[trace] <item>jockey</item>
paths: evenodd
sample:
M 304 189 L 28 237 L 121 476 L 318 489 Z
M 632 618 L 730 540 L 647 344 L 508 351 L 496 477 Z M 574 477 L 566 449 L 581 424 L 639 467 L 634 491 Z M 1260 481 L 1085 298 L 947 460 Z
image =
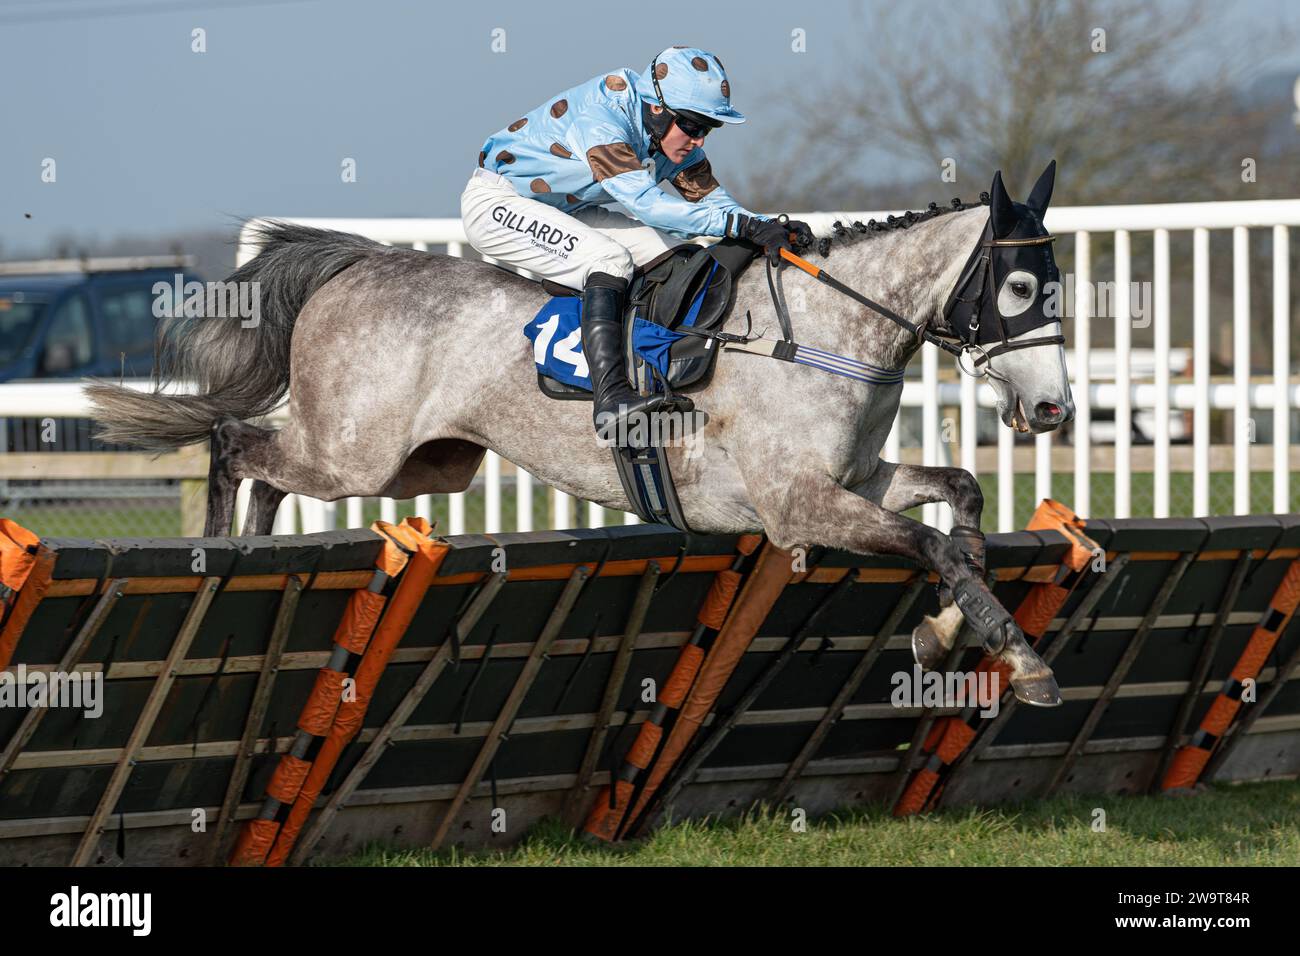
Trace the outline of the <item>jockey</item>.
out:
M 469 241 L 478 252 L 583 292 L 581 334 L 593 388 L 593 415 L 599 436 L 611 439 L 630 414 L 691 410 L 694 404 L 683 396 L 640 396 L 628 385 L 621 339 L 623 298 L 635 268 L 651 263 L 685 240 L 698 236 L 739 237 L 765 247 L 772 256 L 791 245 L 791 232 L 800 243 L 812 240 L 805 222 L 783 223 L 743 208 L 716 180 L 701 145 L 711 130 L 746 119 L 730 105 L 730 85 L 718 57 L 697 48 L 674 47 L 659 54 L 642 75 L 625 68 L 596 77 L 557 95 L 486 139 L 461 200 L 463 221 Z M 670 179 L 682 198 L 675 197 L 658 186 Z M 632 216 L 607 207 L 616 202 Z

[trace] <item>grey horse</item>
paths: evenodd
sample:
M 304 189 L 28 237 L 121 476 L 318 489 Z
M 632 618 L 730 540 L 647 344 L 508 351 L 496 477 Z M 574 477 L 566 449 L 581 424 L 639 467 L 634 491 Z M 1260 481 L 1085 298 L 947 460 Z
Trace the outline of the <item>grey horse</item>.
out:
M 260 322 L 246 329 L 239 319 L 205 318 L 168 323 L 160 332 L 154 390 L 141 392 L 103 381 L 87 385 L 104 438 L 158 451 L 211 440 L 207 535 L 230 533 L 239 480 L 254 480 L 244 534 L 269 534 L 277 506 L 288 492 L 330 501 L 351 496 L 409 497 L 466 490 L 488 448 L 561 491 L 614 509 L 631 510 L 606 448 L 596 443 L 587 403 L 546 400 L 537 391 L 533 352 L 521 329 L 549 298 L 537 283 L 487 263 L 385 246 L 356 235 L 267 222 L 260 253 L 227 281 L 260 283 Z M 1012 689 L 1021 701 L 1050 707 L 1061 701 L 1054 677 L 984 582 L 980 563 L 950 537 L 900 513 L 923 503 L 947 501 L 957 525 L 979 529 L 983 500 L 977 481 L 963 469 L 886 462 L 879 457 L 900 405 L 902 384 L 876 385 L 757 355 L 723 353 L 710 380 L 691 395 L 708 422 L 689 444 L 667 449 L 687 522 L 696 531 L 728 534 L 762 531 L 780 548 L 816 546 L 902 555 L 938 576 L 945 589 L 945 607 L 914 632 L 914 650 L 922 666 L 934 667 L 950 649 L 964 619 L 989 652 L 1010 667 Z M 997 175 L 987 205 L 945 211 L 898 228 L 854 234 L 807 256 L 848 286 L 941 334 L 945 303 L 989 221 L 996 234 L 1041 216 L 1051 195 L 1053 163 L 1023 204 L 1012 202 Z M 824 284 L 788 268 L 785 294 L 801 306 L 793 318 L 798 342 L 889 369 L 903 369 L 920 347 L 917 336 Z M 1024 432 L 1052 430 L 1073 416 L 1063 349 L 1056 346 L 1003 352 L 987 363 L 1003 423 Z M 761 268 L 740 275 L 726 329 L 739 332 L 748 312 L 759 325 L 774 313 Z M 288 422 L 275 431 L 248 422 L 275 408 L 288 393 Z M 1020 272 L 996 290 L 999 308 L 1027 292 Z M 168 393 L 168 384 L 193 383 L 195 394 Z M 1060 333 L 1055 320 L 1038 331 Z

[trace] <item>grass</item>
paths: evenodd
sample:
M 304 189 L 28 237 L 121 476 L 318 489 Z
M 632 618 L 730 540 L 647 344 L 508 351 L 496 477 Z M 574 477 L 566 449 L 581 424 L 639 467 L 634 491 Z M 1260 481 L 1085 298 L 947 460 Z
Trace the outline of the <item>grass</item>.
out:
M 994 809 L 956 808 L 900 820 L 879 806 L 849 809 L 807 822 L 806 832 L 794 832 L 788 812 L 763 809 L 726 819 L 681 821 L 661 828 L 644 840 L 613 846 L 583 842 L 557 821 L 540 822 L 517 846 L 500 850 L 408 850 L 372 845 L 339 865 L 398 867 L 451 866 L 941 866 L 1014 865 L 1045 866 L 1300 866 L 1300 781 L 1273 781 L 1239 785 L 1217 785 L 1193 797 L 1072 796 Z M 1105 832 L 1092 830 L 1095 808 L 1105 810 Z
M 12 503 L 0 506 L 0 516 L 11 518 L 24 527 L 42 536 L 95 538 L 106 537 L 167 537 L 181 535 L 181 516 L 178 497 L 170 501 L 154 499 L 89 499 L 70 503 Z M 552 526 L 553 504 L 551 488 L 535 483 L 532 494 L 534 529 L 544 529 Z M 484 529 L 486 504 L 483 491 L 467 492 L 465 499 L 466 529 L 472 533 Z M 501 519 L 503 528 L 514 530 L 517 518 L 516 493 L 513 486 L 503 485 L 501 493 Z M 447 495 L 434 495 L 431 519 L 442 534 L 450 528 L 450 503 Z M 567 528 L 588 527 L 586 501 L 570 501 Z M 380 499 L 367 499 L 363 502 L 361 527 L 367 527 L 381 516 Z M 399 500 L 396 504 L 397 520 L 414 513 L 413 500 Z M 622 524 L 622 512 L 606 511 L 606 523 Z M 340 527 L 346 524 L 345 506 L 339 502 L 336 521 Z
M 1230 472 L 1212 472 L 1209 483 L 1209 513 L 1213 515 L 1230 515 L 1234 513 L 1234 475 Z M 1031 474 L 1016 474 L 1014 486 L 1014 528 L 1025 528 L 1038 503 L 1035 494 L 1035 476 Z M 1114 515 L 1115 475 L 1108 472 L 1093 472 L 1090 481 L 1090 513 L 1096 516 Z M 1154 509 L 1154 474 L 1150 472 L 1132 472 L 1130 486 L 1130 511 L 1133 516 L 1150 516 Z M 1193 500 L 1193 474 L 1178 472 L 1170 474 L 1169 491 L 1170 510 L 1174 516 L 1191 515 Z M 1254 514 L 1273 514 L 1273 472 L 1252 472 L 1250 476 L 1250 512 Z M 995 530 L 998 524 L 997 499 L 999 480 L 997 475 L 980 475 L 978 479 L 984 496 L 983 526 L 986 533 Z M 1068 504 L 1074 500 L 1074 476 L 1072 472 L 1052 474 L 1051 497 Z M 1289 486 L 1291 511 L 1300 511 L 1300 484 L 1293 476 Z
M 167 537 L 181 535 L 181 515 L 178 501 L 168 504 L 147 503 L 126 499 L 87 501 L 75 503 L 10 505 L 0 510 L 1 515 L 44 537 L 100 538 L 105 537 Z

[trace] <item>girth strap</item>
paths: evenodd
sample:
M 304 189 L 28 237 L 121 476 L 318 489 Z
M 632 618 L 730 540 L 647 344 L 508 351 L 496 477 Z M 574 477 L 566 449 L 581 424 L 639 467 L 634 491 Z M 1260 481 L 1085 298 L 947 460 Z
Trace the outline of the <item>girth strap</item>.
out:
M 679 333 L 708 339 L 710 348 L 715 341 L 720 349 L 749 353 L 816 368 L 844 377 L 873 384 L 887 385 L 902 383 L 906 369 L 888 369 L 835 353 L 798 344 L 789 339 L 775 340 L 751 335 L 752 317 L 746 312 L 746 329 L 744 333 L 731 333 L 682 327 L 675 330 Z
M 882 368 L 834 353 L 790 342 L 760 338 L 734 338 L 720 342 L 720 347 L 726 350 L 765 356 L 784 361 L 816 368 L 844 377 L 873 384 L 887 385 L 901 383 L 904 379 L 905 369 L 892 370 Z M 718 339 L 718 334 L 696 333 Z

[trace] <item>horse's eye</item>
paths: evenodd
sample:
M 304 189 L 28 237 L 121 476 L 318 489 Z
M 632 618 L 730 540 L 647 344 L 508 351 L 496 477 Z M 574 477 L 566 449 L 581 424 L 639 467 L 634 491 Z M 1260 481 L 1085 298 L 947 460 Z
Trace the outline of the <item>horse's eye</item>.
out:
M 1015 295 L 1022 298 L 1026 298 L 1030 295 L 1028 282 L 1020 281 L 1015 281 L 1010 284 L 1010 288 Z

